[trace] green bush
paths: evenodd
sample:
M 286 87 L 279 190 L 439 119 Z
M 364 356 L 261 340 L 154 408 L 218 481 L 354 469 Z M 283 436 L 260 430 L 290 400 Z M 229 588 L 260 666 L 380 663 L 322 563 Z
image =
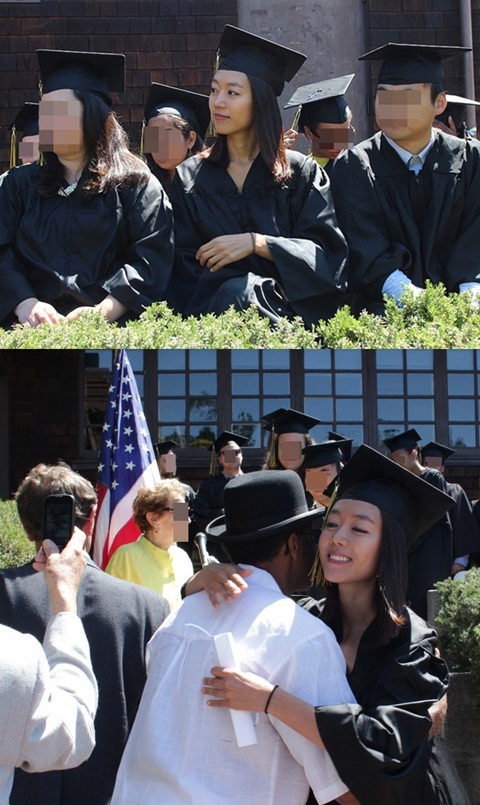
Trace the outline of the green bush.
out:
M 352 315 L 349 306 L 343 306 L 330 321 L 320 322 L 313 329 L 306 328 L 299 317 L 291 321 L 286 319 L 274 326 L 260 316 L 255 308 L 240 312 L 230 310 L 218 317 L 212 314 L 184 320 L 164 303 L 156 303 L 150 306 L 137 321 L 129 322 L 123 327 L 107 323 L 101 315 L 92 311 L 80 319 L 55 326 L 46 324 L 33 329 L 20 324 L 11 331 L 0 331 L 0 349 L 110 349 L 114 348 L 193 349 L 286 348 L 290 349 L 337 348 L 393 349 L 420 348 L 436 349 L 475 348 L 480 345 L 480 311 L 469 294 L 446 294 L 444 286 L 427 284 L 425 293 L 416 298 L 409 290 L 404 295 L 402 307 L 398 307 L 393 300 L 388 301 L 384 318 L 363 313 L 357 318 Z
M 17 512 L 16 502 L 12 501 L 0 501 L 0 569 L 21 565 L 32 559 L 35 553 L 35 545 L 27 539 L 20 522 Z
M 480 708 L 480 568 L 471 568 L 461 580 L 449 579 L 439 582 L 435 585 L 440 594 L 441 606 L 435 621 L 440 625 L 440 641 L 442 653 L 445 657 L 450 669 L 456 671 L 471 672 L 477 697 L 477 704 Z

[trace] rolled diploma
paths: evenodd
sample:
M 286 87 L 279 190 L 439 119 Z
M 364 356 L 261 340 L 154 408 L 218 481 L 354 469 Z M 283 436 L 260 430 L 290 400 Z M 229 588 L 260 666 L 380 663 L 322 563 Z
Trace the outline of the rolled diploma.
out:
M 249 746 L 257 743 L 256 733 L 254 727 L 251 713 L 247 711 L 230 710 L 229 711 L 231 716 L 236 739 L 239 747 Z M 235 649 L 232 634 L 229 632 L 213 636 L 217 653 L 219 664 L 223 667 L 233 668 L 239 670 L 238 663 L 235 656 Z

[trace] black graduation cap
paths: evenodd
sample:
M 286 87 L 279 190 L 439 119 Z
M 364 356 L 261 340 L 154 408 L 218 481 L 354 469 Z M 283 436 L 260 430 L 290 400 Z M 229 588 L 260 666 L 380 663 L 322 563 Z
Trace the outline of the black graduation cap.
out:
M 345 452 L 351 452 L 352 440 L 345 439 L 330 440 L 314 445 L 307 445 L 302 451 L 305 457 L 304 464 L 304 468 L 308 469 L 325 466 L 327 464 L 336 464 L 345 462 Z
M 239 446 L 246 445 L 250 439 L 248 438 L 232 432 L 224 431 L 218 436 L 214 442 L 210 445 L 208 449 L 215 452 L 218 455 L 223 448 L 230 442 L 236 442 Z
M 328 440 L 343 441 L 346 443 L 342 448 L 342 453 L 344 457 L 344 461 L 348 461 L 351 455 L 352 449 L 353 440 L 348 439 L 345 436 L 333 431 L 329 431 L 328 436 Z
M 401 449 L 405 449 L 410 451 L 417 447 L 419 441 L 421 441 L 421 437 L 415 429 L 410 429 L 402 433 L 384 440 L 384 444 L 389 448 L 391 452 Z
M 307 58 L 304 54 L 256 35 L 232 25 L 226 25 L 218 47 L 220 61 L 217 69 L 238 71 L 261 79 L 271 86 L 277 97 L 282 93 L 285 83 L 293 78 Z
M 124 54 L 51 50 L 45 49 L 38 49 L 37 53 L 43 93 L 47 93 L 55 90 L 66 89 L 85 91 L 100 96 L 111 106 L 111 99 L 108 92 L 125 92 L 125 58 Z
M 154 444 L 153 447 L 156 454 L 157 458 L 162 455 L 166 454 L 175 447 L 179 444 L 172 440 L 168 440 L 163 442 Z
M 294 433 L 307 434 L 312 427 L 316 425 L 321 424 L 321 420 L 290 408 L 280 408 L 263 416 L 262 421 L 265 429 L 271 430 L 278 435 L 285 433 Z
M 290 108 L 296 106 L 301 107 L 300 115 L 298 121 L 300 131 L 306 124 L 310 127 L 320 123 L 342 124 L 348 120 L 350 112 L 347 102 L 344 96 L 355 74 L 351 74 L 301 86 L 296 90 L 284 108 Z
M 22 132 L 23 136 L 28 136 L 35 135 L 39 133 L 38 125 L 39 103 L 25 102 L 8 129 Z
M 428 443 L 428 444 L 421 448 L 422 457 L 428 456 L 435 457 L 440 457 L 446 460 L 457 451 L 453 449 L 436 442 L 432 441 Z
M 162 114 L 174 115 L 182 118 L 188 122 L 192 130 L 203 137 L 210 123 L 209 96 L 197 93 L 191 91 L 157 83 L 152 82 L 145 106 L 144 117 L 146 122 L 155 117 Z
M 378 83 L 397 85 L 416 83 L 428 83 L 443 82 L 445 75 L 442 60 L 452 58 L 466 52 L 470 52 L 472 48 L 400 43 L 388 43 L 361 56 L 358 60 L 371 60 L 384 59 L 378 78 Z
M 406 535 L 407 545 L 441 518 L 443 514 L 453 506 L 455 501 L 449 496 L 364 443 L 358 449 L 334 481 L 327 487 L 326 494 L 332 497 L 335 493 L 335 499 L 352 499 L 361 500 L 372 504 L 392 515 L 402 527 Z

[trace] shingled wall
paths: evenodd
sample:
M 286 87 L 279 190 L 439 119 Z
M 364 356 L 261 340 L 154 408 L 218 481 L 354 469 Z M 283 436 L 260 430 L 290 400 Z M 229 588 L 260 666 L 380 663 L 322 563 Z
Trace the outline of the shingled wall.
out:
M 114 107 L 134 143 L 138 143 L 141 117 L 151 81 L 174 85 L 201 92 L 207 92 L 212 73 L 215 50 L 225 23 L 237 24 L 237 0 L 42 0 L 28 2 L 0 2 L 0 84 L 2 96 L 0 107 L 0 171 L 8 167 L 9 124 L 24 102 L 38 100 L 38 77 L 35 50 L 39 48 L 117 52 L 126 54 L 127 90 L 123 96 L 113 95 Z

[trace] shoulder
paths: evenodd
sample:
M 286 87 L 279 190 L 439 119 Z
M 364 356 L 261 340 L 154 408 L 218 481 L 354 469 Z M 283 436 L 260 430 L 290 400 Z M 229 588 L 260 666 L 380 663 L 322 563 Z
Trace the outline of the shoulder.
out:
M 199 183 L 219 173 L 224 174 L 224 168 L 213 164 L 207 159 L 199 155 L 194 155 L 183 162 L 176 168 L 176 175 L 172 185 L 181 186 L 185 192 L 192 192 Z
M 153 591 L 130 581 L 115 577 L 97 567 L 93 562 L 88 562 L 81 582 L 78 603 L 79 613 L 82 617 L 87 612 L 92 615 L 92 619 L 99 622 L 109 618 L 114 613 L 112 623 L 121 628 L 134 617 L 137 622 L 143 624 L 144 618 L 149 617 L 158 626 L 170 611 L 170 607 L 165 599 Z
M 37 162 L 13 167 L 0 176 L 0 187 L 7 187 L 13 191 L 14 189 L 20 192 L 25 192 L 34 186 L 34 182 L 42 168 Z
M 29 634 L 21 633 L 7 626 L 0 625 L 0 636 L 2 647 L 0 659 L 0 675 L 2 682 L 2 687 L 5 691 L 8 685 L 9 695 L 16 695 L 15 691 L 26 690 L 36 678 L 39 665 L 44 659 L 42 647 L 35 637 Z

